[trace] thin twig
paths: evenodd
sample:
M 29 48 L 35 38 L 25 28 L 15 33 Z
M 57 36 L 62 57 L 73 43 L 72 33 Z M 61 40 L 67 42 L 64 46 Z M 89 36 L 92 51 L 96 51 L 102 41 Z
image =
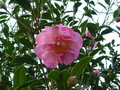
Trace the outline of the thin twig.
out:
M 45 73 L 42 62 L 40 59 L 40 64 L 42 65 L 41 70 L 42 70 L 45 81 L 45 82 L 47 89 L 48 90 L 49 90 L 49 88 L 47 78 L 45 74 Z
M 108 18 L 108 15 L 110 14 L 108 14 L 110 10 L 111 7 L 113 6 L 114 2 L 110 5 L 109 6 L 106 13 L 105 18 L 103 22 L 102 27 L 104 25 Z M 112 2 L 112 1 L 111 0 L 111 2 Z

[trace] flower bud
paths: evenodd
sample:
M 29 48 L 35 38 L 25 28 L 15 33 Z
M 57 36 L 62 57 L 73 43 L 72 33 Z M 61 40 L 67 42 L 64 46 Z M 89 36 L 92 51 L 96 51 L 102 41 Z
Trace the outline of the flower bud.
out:
M 116 17 L 115 20 L 116 22 L 120 22 L 120 17 Z
M 67 83 L 69 87 L 72 86 L 76 85 L 78 81 L 77 76 L 72 76 L 68 78 Z
M 92 71 L 93 75 L 99 76 L 97 75 L 99 75 L 99 71 L 97 69 Z

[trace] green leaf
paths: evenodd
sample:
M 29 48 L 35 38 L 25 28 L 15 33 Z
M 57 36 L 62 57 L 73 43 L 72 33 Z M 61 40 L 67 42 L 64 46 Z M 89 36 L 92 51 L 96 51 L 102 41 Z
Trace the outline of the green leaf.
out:
M 98 53 L 101 49 L 102 48 L 94 50 L 90 53 L 90 56 L 93 56 Z
M 116 11 L 115 9 L 113 16 L 114 18 L 119 17 L 120 17 L 120 7 L 118 7 Z
M 26 74 L 25 76 L 26 73 L 24 65 L 20 65 L 22 66 L 19 66 L 16 70 L 14 74 L 14 78 L 13 76 L 14 80 L 13 78 L 13 83 L 14 87 L 13 85 L 14 89 L 20 85 L 24 84 L 26 81 Z M 25 90 L 27 89 L 23 89 L 21 90 Z
M 4 22 L 4 27 L 2 31 L 3 31 L 6 38 L 10 37 L 9 36 L 9 28 L 7 24 L 5 23 Z
M 99 4 L 104 8 L 107 10 L 105 6 L 101 3 L 99 1 L 98 5 Z
M 91 11 L 92 13 L 91 9 L 88 8 L 88 6 L 86 6 L 83 8 L 85 12 L 84 15 L 89 17 L 92 18 L 92 14 Z
M 49 73 L 48 78 L 52 80 L 55 80 L 56 81 L 58 90 L 68 90 L 67 87 L 67 81 L 70 75 L 70 73 L 66 70 L 65 70 L 61 72 L 59 71 L 53 71 Z
M 4 14 L 8 14 L 5 12 L 0 12 L 0 15 Z
M 72 72 L 73 77 L 74 76 L 78 76 L 81 75 L 81 74 L 85 68 L 92 58 L 91 56 L 88 56 L 83 58 L 73 67 Z
M 105 0 L 105 3 L 109 5 L 110 5 L 110 0 Z
M 59 76 L 60 72 L 58 71 L 53 71 L 49 73 L 48 76 L 49 79 L 57 81 L 55 80 L 59 80 Z
M 30 10 L 31 12 L 32 9 L 29 1 L 27 0 L 16 0 L 17 3 L 22 7 L 27 10 Z
M 36 65 L 37 63 L 32 57 L 28 55 L 25 55 L 21 57 L 16 57 L 13 61 L 13 63 L 17 64 L 21 64 L 25 63 L 33 65 Z
M 17 16 L 19 15 L 17 15 L 20 10 L 20 6 L 16 5 L 12 12 L 13 16 L 15 14 Z
M 57 82 L 57 86 L 58 90 L 68 90 L 67 83 L 67 81 L 70 75 L 68 71 L 66 70 L 62 71 L 59 75 L 59 80 Z
M 56 8 L 59 10 L 61 10 L 61 6 L 60 8 L 59 4 L 55 3 Z
M 9 21 L 7 20 L 3 19 L 5 20 L 0 20 L 0 23 L 6 23 L 4 22 Z
M 95 6 L 95 3 L 92 1 L 90 1 L 90 5 L 91 4 Z
M 21 88 L 24 88 L 30 85 L 39 84 L 39 85 L 43 83 L 43 81 L 41 80 L 31 80 L 23 84 L 18 86 L 15 90 L 21 90 Z
M 24 19 L 23 17 L 16 18 L 18 19 L 18 24 L 20 29 L 29 30 L 29 31 L 32 30 L 32 26 L 31 28 L 29 20 Z
M 97 31 L 99 28 L 99 24 L 97 22 L 96 24 L 92 23 L 88 23 L 87 25 L 88 29 L 92 35 L 93 36 L 95 36 Z
M 54 23 L 54 25 L 62 23 L 59 21 L 51 22 L 47 23 L 49 22 L 46 23 L 45 21 L 42 22 L 41 20 L 40 26 L 39 24 L 38 30 L 42 29 L 46 26 L 52 26 Z M 37 30 L 36 29 L 36 31 L 37 31 Z
M 60 75 L 60 79 L 62 79 L 67 82 L 67 81 L 70 76 L 70 74 L 68 70 L 65 70 L 61 72 Z
M 52 18 L 50 12 L 46 12 L 48 13 L 43 13 L 42 16 L 43 19 L 47 19 L 52 20 Z
M 109 28 L 101 32 L 102 35 L 110 33 L 114 30 L 113 29 L 109 27 Z
M 106 56 L 101 56 L 99 57 L 93 61 L 93 65 L 95 65 L 100 62 L 104 59 L 108 57 Z
M 24 33 L 27 37 L 28 40 L 29 38 L 29 40 L 33 45 L 34 41 L 32 37 L 31 32 L 33 29 L 30 24 L 30 21 L 26 19 L 22 18 L 24 17 L 20 17 L 16 19 L 20 20 L 17 22 L 20 30 L 20 32 Z
M 0 15 L 0 19 L 5 19 L 9 16 L 3 15 L 1 17 Z
M 75 14 L 78 10 L 78 7 L 82 5 L 82 3 L 80 2 L 78 2 L 74 4 L 74 12 Z
M 57 15 L 56 19 L 60 19 L 60 16 L 61 14 L 58 9 L 55 8 L 53 9 L 55 14 Z
M 26 47 L 32 49 L 33 47 L 31 43 L 28 39 L 22 38 L 19 39 L 20 43 L 21 43 Z
M 116 26 L 119 31 L 120 29 L 120 27 Z
M 80 25 L 82 32 L 83 33 L 86 31 L 88 20 L 86 20 Z
M 71 23 L 70 21 L 70 26 L 74 26 L 77 22 L 78 24 L 78 21 L 72 21 Z
M 86 3 L 89 3 L 90 0 L 85 0 Z

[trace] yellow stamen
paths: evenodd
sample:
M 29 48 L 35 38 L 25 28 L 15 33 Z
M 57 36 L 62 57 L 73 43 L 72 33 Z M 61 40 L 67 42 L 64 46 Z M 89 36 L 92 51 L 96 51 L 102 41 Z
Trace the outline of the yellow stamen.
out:
M 55 45 L 54 48 L 54 52 L 57 53 L 64 53 L 69 47 L 69 41 L 63 40 L 57 40 Z

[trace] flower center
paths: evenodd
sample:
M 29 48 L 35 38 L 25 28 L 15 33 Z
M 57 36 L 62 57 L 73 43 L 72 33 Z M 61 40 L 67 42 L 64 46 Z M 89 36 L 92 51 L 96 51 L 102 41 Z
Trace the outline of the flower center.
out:
M 54 48 L 54 52 L 57 53 L 64 53 L 69 47 L 69 41 L 63 40 L 57 40 L 55 45 Z

